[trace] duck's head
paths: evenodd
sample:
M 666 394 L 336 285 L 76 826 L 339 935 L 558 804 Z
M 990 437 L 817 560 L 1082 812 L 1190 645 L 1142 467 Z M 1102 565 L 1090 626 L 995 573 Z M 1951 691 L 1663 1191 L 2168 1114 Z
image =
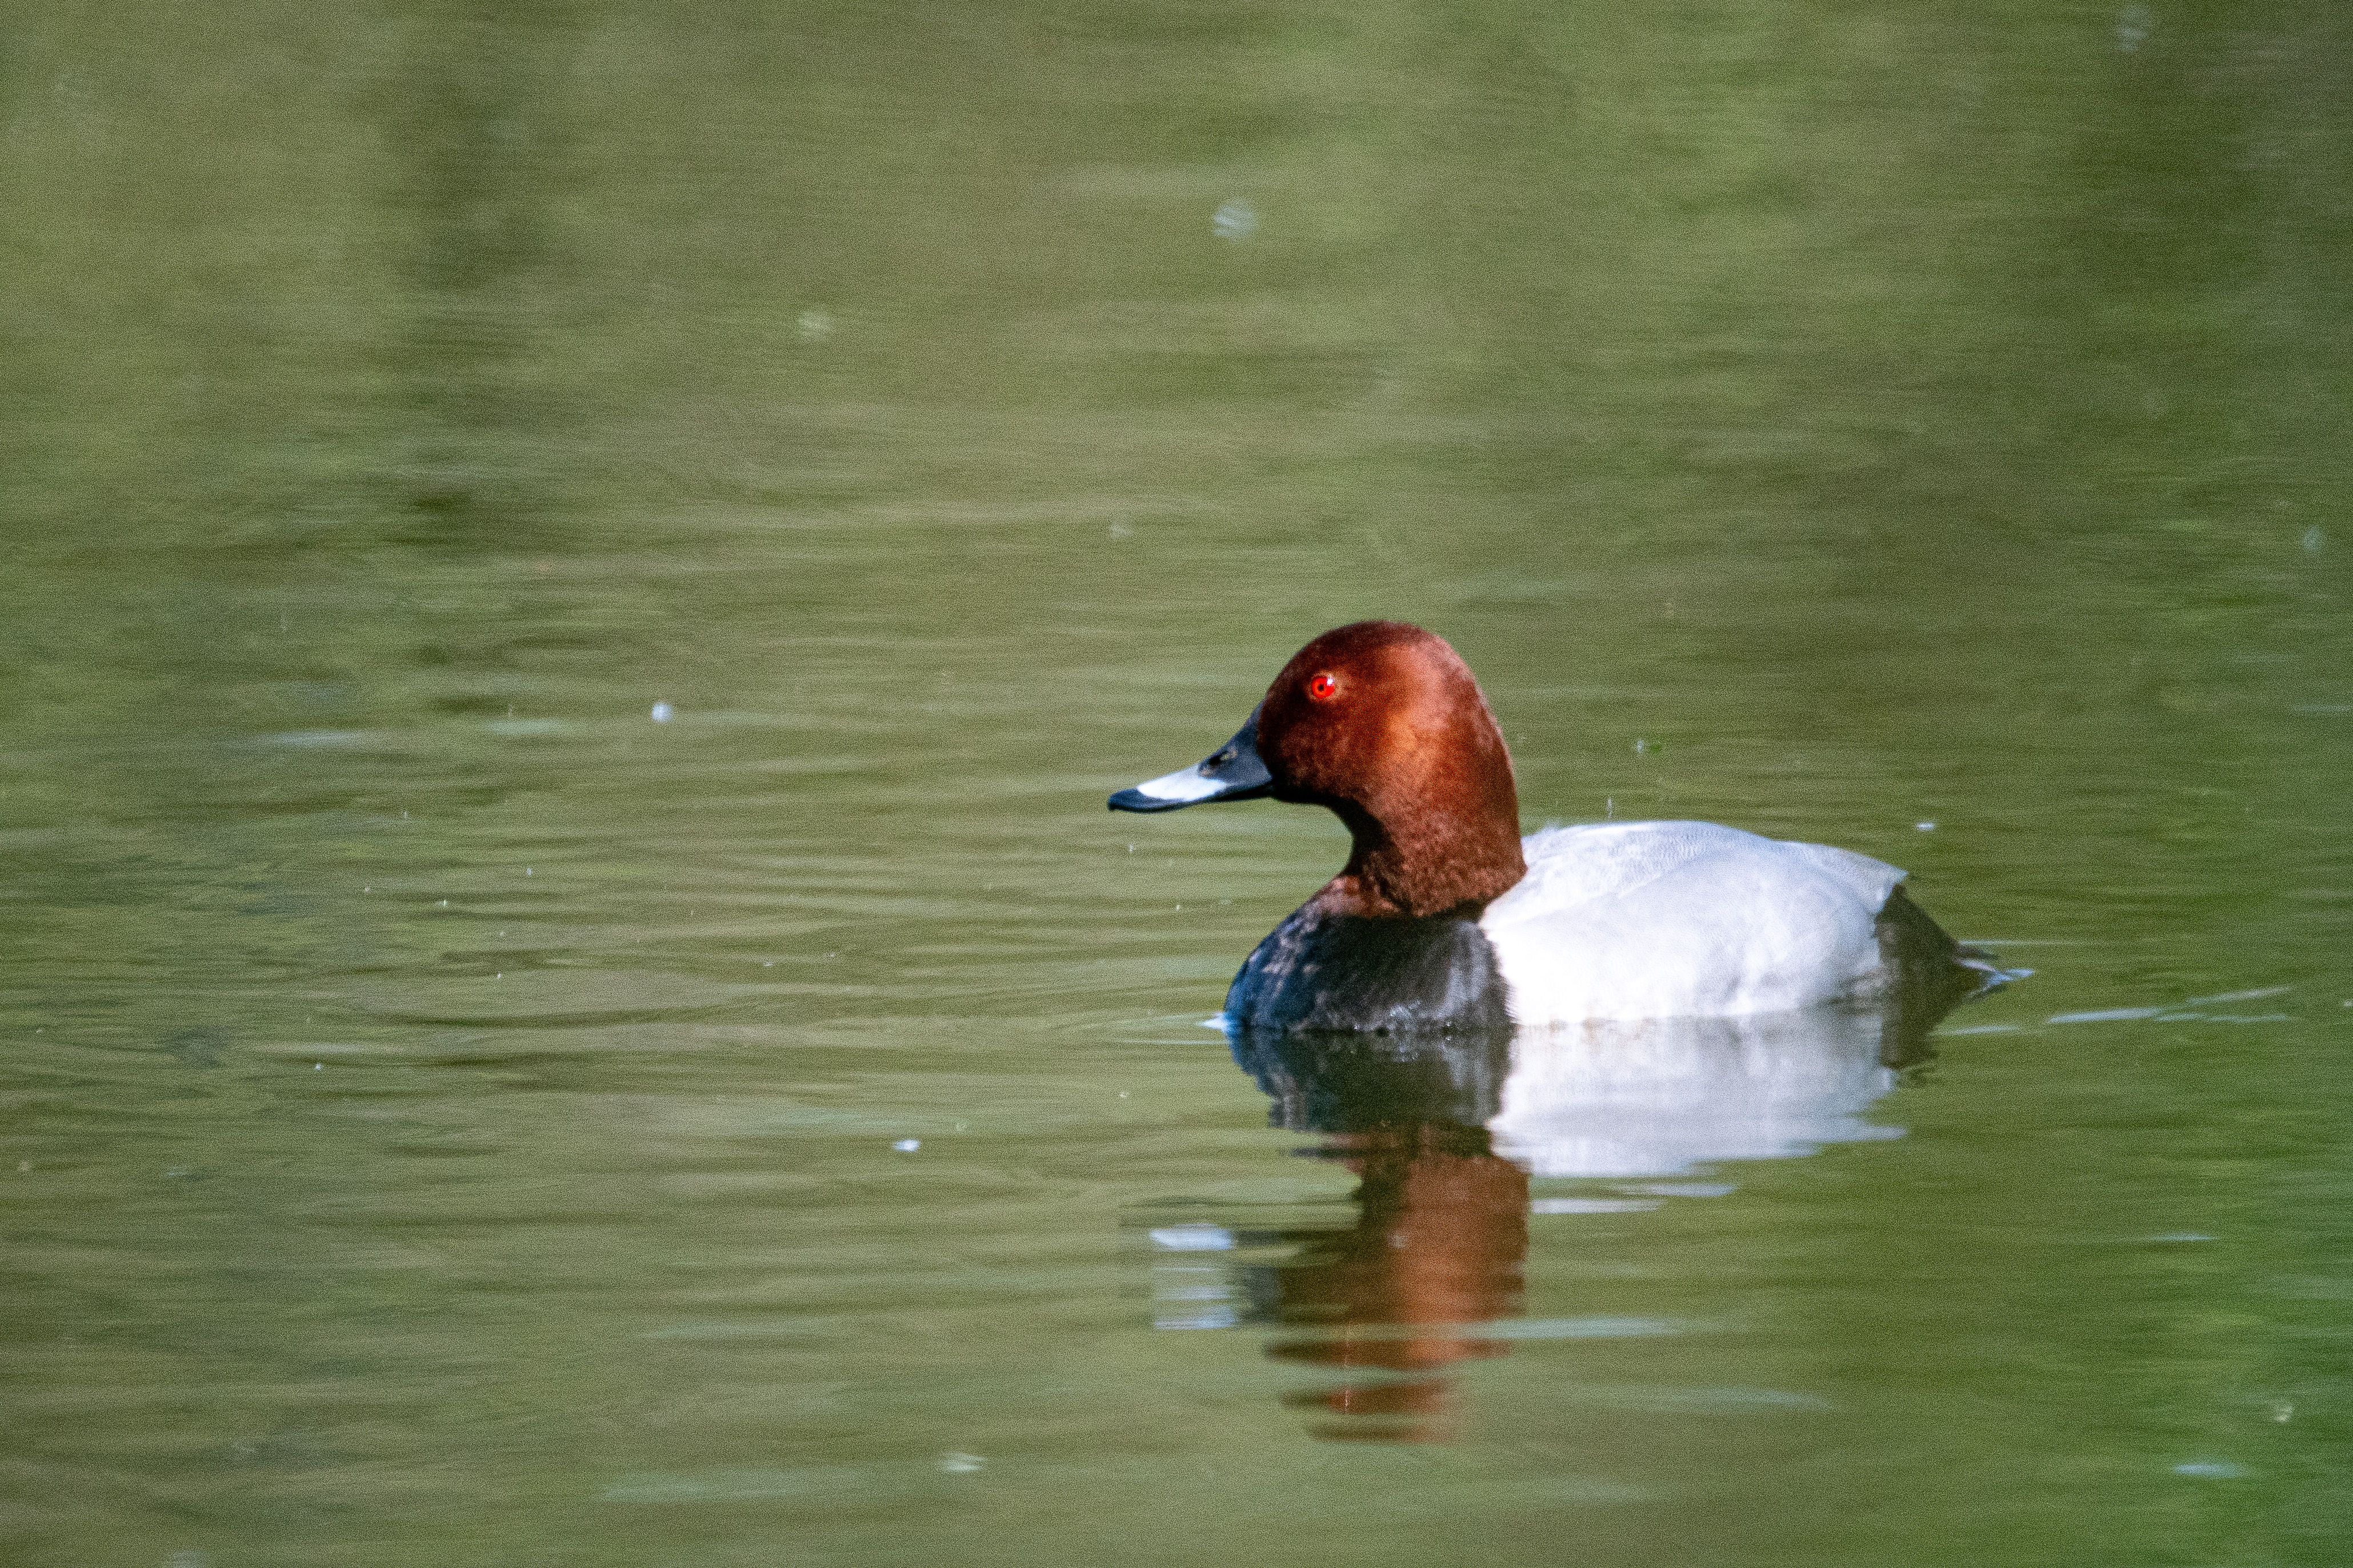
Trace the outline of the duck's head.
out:
M 1416 916 L 1482 908 L 1524 876 L 1513 770 L 1503 737 L 1472 673 L 1443 638 L 1403 622 L 1368 621 L 1340 627 L 1311 641 L 1287 663 L 1240 732 L 1203 762 L 1110 796 L 1110 808 L 1150 813 L 1211 802 L 1264 797 L 1327 806 L 1350 827 L 1355 846 L 1347 867 L 1320 897 L 1337 913 Z

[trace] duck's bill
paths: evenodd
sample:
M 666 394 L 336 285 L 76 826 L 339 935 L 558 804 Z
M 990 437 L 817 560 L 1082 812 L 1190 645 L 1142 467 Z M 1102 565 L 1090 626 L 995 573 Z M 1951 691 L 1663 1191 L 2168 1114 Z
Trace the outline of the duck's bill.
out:
M 1198 764 L 1145 782 L 1109 796 L 1109 809 L 1135 812 L 1158 812 L 1213 802 L 1261 798 L 1272 794 L 1272 779 L 1256 749 L 1254 715 L 1232 739 Z

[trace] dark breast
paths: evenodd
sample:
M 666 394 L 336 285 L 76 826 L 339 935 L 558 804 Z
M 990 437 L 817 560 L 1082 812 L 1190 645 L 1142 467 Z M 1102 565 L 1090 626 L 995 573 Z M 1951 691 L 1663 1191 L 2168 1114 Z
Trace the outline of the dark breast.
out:
M 1509 1030 L 1505 992 L 1493 947 L 1472 920 L 1457 915 L 1388 918 L 1325 914 L 1307 905 L 1288 918 L 1257 947 L 1233 982 L 1224 1005 L 1229 1022 L 1245 1030 L 1406 1034 L 1468 1030 Z

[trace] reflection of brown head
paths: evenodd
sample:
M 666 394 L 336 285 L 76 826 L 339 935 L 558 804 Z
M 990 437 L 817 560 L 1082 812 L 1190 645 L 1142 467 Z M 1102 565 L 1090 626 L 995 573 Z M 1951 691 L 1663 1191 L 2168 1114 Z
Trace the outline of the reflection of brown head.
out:
M 1426 1373 L 1461 1360 L 1504 1353 L 1506 1342 L 1465 1336 L 1461 1326 L 1494 1320 L 1520 1310 L 1526 1239 L 1527 1176 L 1524 1171 L 1489 1151 L 1484 1132 L 1459 1128 L 1388 1128 L 1336 1140 L 1334 1149 L 1358 1174 L 1359 1221 L 1352 1230 L 1311 1247 L 1279 1271 L 1282 1320 L 1333 1328 L 1335 1337 L 1280 1342 L 1268 1352 L 1282 1359 L 1341 1368 Z M 1427 1375 L 1405 1380 L 1354 1381 L 1293 1399 L 1353 1416 L 1407 1418 L 1407 1425 L 1342 1425 L 1318 1429 L 1325 1436 L 1428 1441 L 1448 1436 L 1441 1420 L 1451 1401 L 1451 1379 Z M 1436 1331 L 1418 1335 L 1409 1331 L 1422 1324 Z

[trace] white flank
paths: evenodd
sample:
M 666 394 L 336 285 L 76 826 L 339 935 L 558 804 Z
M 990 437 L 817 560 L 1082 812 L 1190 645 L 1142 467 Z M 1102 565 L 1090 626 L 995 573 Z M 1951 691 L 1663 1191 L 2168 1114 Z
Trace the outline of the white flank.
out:
M 1486 910 L 1480 924 L 1495 949 L 1513 1018 L 1522 1026 L 1571 1025 L 1604 1018 L 1724 1017 L 1771 1013 L 1868 994 L 1881 977 L 1874 919 L 1903 872 L 1865 857 L 1820 846 L 1776 841 L 1712 824 L 1645 821 L 1547 829 L 1524 841 L 1528 875 Z

